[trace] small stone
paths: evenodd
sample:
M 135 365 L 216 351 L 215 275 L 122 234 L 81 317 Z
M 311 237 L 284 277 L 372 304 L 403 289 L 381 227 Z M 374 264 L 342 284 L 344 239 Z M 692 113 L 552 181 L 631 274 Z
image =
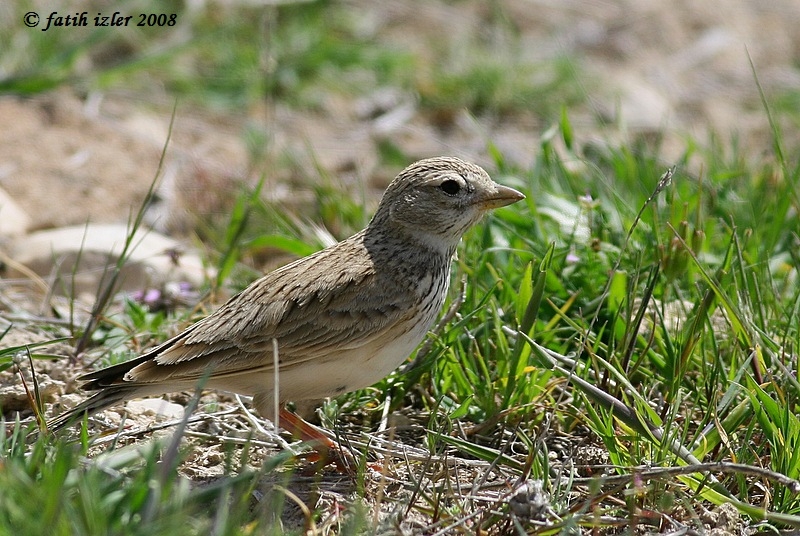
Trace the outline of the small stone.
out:
M 543 484 L 541 480 L 527 480 L 516 488 L 508 503 L 511 510 L 515 515 L 523 519 L 542 521 L 546 519 L 550 508 L 549 501 L 549 496 L 543 489 Z
M 0 188 L 0 236 L 17 236 L 24 235 L 28 230 L 30 226 L 30 217 L 10 195 L 2 188 Z
M 28 394 L 21 383 L 0 386 L 0 411 L 4 412 L 13 411 L 22 411 L 30 409 L 30 404 Z M 56 395 L 63 391 L 64 386 L 63 382 L 40 378 L 39 383 L 39 392 L 44 402 L 52 402 Z M 32 390 L 33 388 L 29 383 L 28 388 Z
M 121 254 L 130 230 L 124 224 L 88 224 L 40 231 L 18 238 L 11 246 L 10 258 L 24 265 L 43 277 L 56 276 L 69 284 L 54 284 L 54 290 L 71 289 L 78 294 L 83 292 L 96 293 L 101 279 L 106 271 L 112 268 Z M 134 237 L 119 282 L 119 290 L 130 291 L 162 286 L 174 281 L 187 282 L 197 288 L 210 276 L 198 255 L 191 252 L 178 241 L 156 232 L 141 228 Z M 11 267 L 9 277 L 20 277 L 25 274 L 19 274 Z
M 126 408 L 129 413 L 134 414 L 148 416 L 154 416 L 165 420 L 178 419 L 183 418 L 186 409 L 181 405 L 158 398 L 148 398 L 150 399 L 132 400 L 127 403 Z

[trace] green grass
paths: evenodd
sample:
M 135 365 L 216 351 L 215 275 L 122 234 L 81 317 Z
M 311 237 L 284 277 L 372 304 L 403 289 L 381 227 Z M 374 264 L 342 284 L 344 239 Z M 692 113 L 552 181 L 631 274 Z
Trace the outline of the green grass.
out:
M 132 0 L 115 7 L 126 13 L 177 14 L 175 25 L 159 27 L 138 27 L 136 18 L 125 28 L 94 27 L 92 20 L 87 28 L 52 28 L 43 33 L 45 20 L 35 29 L 21 29 L 23 14 L 37 6 L 22 1 L 2 23 L 6 31 L 0 33 L 0 45 L 9 52 L 2 61 L 3 72 L 11 73 L 0 80 L 0 93 L 33 94 L 68 83 L 86 91 L 119 88 L 146 91 L 151 84 L 161 84 L 170 94 L 208 106 L 235 109 L 256 104 L 266 98 L 277 98 L 298 106 L 314 108 L 320 105 L 321 90 L 351 94 L 409 77 L 414 68 L 412 59 L 402 51 L 382 45 L 372 36 L 359 35 L 357 11 L 334 8 L 330 2 L 289 2 L 282 9 L 250 7 L 190 10 L 180 1 L 159 2 Z
M 0 484 L 4 492 L 0 498 L 0 529 L 5 534 L 165 534 L 178 532 L 182 534 L 231 534 L 241 520 L 256 513 L 264 520 L 260 528 L 270 534 L 269 520 L 274 519 L 274 512 L 264 511 L 281 504 L 266 499 L 256 506 L 250 503 L 251 494 L 258 489 L 260 478 L 283 463 L 284 457 L 262 460 L 260 469 L 247 468 L 247 451 L 238 458 L 243 467 L 229 466 L 230 472 L 216 482 L 199 486 L 176 474 L 164 452 L 164 441 L 154 441 L 121 447 L 87 459 L 88 441 L 70 442 L 42 438 L 26 445 L 24 428 L 17 423 L 5 422 L 0 427 L 0 446 L 2 466 Z
M 395 447 L 424 448 L 422 459 L 386 454 L 401 483 L 374 483 L 363 466 L 349 482 L 342 508 L 328 508 L 304 496 L 306 524 L 322 533 L 352 534 L 390 530 L 411 511 L 431 528 L 499 534 L 562 530 L 670 527 L 670 517 L 701 531 L 702 509 L 732 502 L 750 527 L 763 520 L 776 530 L 800 526 L 800 497 L 788 479 L 800 480 L 800 384 L 796 375 L 800 330 L 800 290 L 797 285 L 800 164 L 771 114 L 795 120 L 792 93 L 764 103 L 764 121 L 773 126 L 774 156 L 752 161 L 729 139 L 688 140 L 679 161 L 665 161 L 658 139 L 580 146 L 568 111 L 585 99 L 576 62 L 566 57 L 543 65 L 528 63 L 515 47 L 513 27 L 496 4 L 489 25 L 509 39 L 488 42 L 479 37 L 432 47 L 430 57 L 412 56 L 360 27 L 354 10 L 329 1 L 261 9 L 241 7 L 225 15 L 208 9 L 189 12 L 181 2 L 162 7 L 179 13 L 179 29 L 51 34 L 13 29 L 0 33 L 5 76 L 0 91 L 27 96 L 66 84 L 78 91 L 143 87 L 157 79 L 167 91 L 201 106 L 237 108 L 273 98 L 296 108 L 319 110 L 325 95 L 360 95 L 388 84 L 417 94 L 426 113 L 448 117 L 460 111 L 491 118 L 533 113 L 548 125 L 531 166 L 517 167 L 490 144 L 495 179 L 526 192 L 526 201 L 497 211 L 466 236 L 459 250 L 449 303 L 459 303 L 457 312 L 431 334 L 423 353 L 374 387 L 331 400 L 321 410 L 323 423 L 347 437 L 370 461 L 378 451 L 378 435 L 367 441 L 355 431 L 375 432 L 384 412 L 408 418 L 413 437 L 394 440 Z M 30 430 L 15 421 L 0 424 L 0 534 L 279 534 L 284 530 L 276 520 L 295 497 L 287 490 L 294 477 L 287 454 L 256 452 L 257 435 L 205 434 L 190 428 L 181 444 L 170 440 L 99 446 L 84 433 L 75 440 L 28 437 Z M 208 287 L 244 287 L 257 273 L 240 263 L 272 251 L 300 257 L 324 246 L 311 221 L 341 238 L 364 226 L 370 211 L 323 175 L 307 213 L 298 216 L 264 200 L 257 188 L 240 192 L 226 219 L 200 230 L 220 275 Z M 131 346 L 148 346 L 167 338 L 169 324 L 185 322 L 193 313 L 183 309 L 170 316 L 99 295 L 91 324 L 68 332 L 103 363 L 131 356 Z M 547 529 L 510 511 L 508 490 L 524 479 L 540 479 L 548 496 Z M 176 469 L 194 450 L 223 445 L 226 471 L 209 482 L 193 482 Z M 383 165 L 398 169 L 408 156 L 386 139 L 377 149 Z M 27 358 L 26 347 L 10 346 L 0 351 L 0 372 Z M 322 497 L 331 487 L 320 475 L 312 487 Z M 387 517 L 377 522 L 369 506 L 378 503 Z M 153 3 L 131 2 L 125 9 L 153 9 Z M 670 167 L 677 166 L 669 185 L 658 181 Z

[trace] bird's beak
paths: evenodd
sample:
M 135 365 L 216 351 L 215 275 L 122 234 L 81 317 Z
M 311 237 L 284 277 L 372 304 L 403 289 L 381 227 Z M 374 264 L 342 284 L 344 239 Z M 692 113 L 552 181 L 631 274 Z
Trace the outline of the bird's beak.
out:
M 512 188 L 500 185 L 496 185 L 494 190 L 488 193 L 480 199 L 478 200 L 478 204 L 485 210 L 489 210 L 509 205 L 521 200 L 525 199 L 525 195 L 518 191 Z

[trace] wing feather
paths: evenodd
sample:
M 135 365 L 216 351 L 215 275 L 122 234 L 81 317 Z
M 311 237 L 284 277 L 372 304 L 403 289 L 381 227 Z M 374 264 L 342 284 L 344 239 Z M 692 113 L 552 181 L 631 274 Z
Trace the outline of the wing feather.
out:
M 183 333 L 149 352 L 124 377 L 125 381 L 149 383 L 166 380 L 197 381 L 205 375 L 212 364 L 215 377 L 258 371 L 272 371 L 272 340 L 277 338 L 281 369 L 344 350 L 360 347 L 382 336 L 397 323 L 414 314 L 414 293 L 399 292 L 392 274 L 376 270 L 358 235 L 338 245 L 297 261 L 266 275 L 232 298 L 217 311 L 189 328 Z M 330 269 L 332 255 L 337 256 L 336 269 Z

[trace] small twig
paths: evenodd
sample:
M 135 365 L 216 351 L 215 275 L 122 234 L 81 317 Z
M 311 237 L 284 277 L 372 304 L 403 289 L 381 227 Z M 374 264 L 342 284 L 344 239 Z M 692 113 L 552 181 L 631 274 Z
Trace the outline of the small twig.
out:
M 375 502 L 376 506 L 373 517 L 373 525 L 372 530 L 373 534 L 377 534 L 380 520 L 380 514 L 381 508 L 386 492 L 387 479 L 389 467 L 389 465 L 385 457 L 379 455 L 379 459 L 381 460 L 380 471 L 380 476 L 375 497 Z M 389 431 L 389 441 L 393 441 L 396 430 L 397 429 L 393 428 Z M 388 408 L 388 402 L 386 406 Z
M 93 439 L 93 445 L 100 445 L 121 439 L 135 439 L 150 435 L 154 432 L 178 426 L 184 421 L 184 417 L 151 425 L 144 428 L 135 428 L 119 431 L 111 430 Z M 196 415 L 192 415 L 187 421 L 188 425 L 237 412 L 240 408 L 233 408 L 223 411 Z
M 461 466 L 472 467 L 489 468 L 491 463 L 481 460 L 474 460 L 463 458 L 455 458 L 451 456 L 438 456 L 425 449 L 386 439 L 381 438 L 374 435 L 362 432 L 361 436 L 366 440 L 350 439 L 350 443 L 354 446 L 362 449 L 369 446 L 370 452 L 387 456 L 404 458 L 409 461 L 426 462 L 433 462 L 441 464 L 447 467 Z
M 432 536 L 442 536 L 449 533 L 455 532 L 455 528 L 463 525 L 468 521 L 484 514 L 483 510 L 478 510 L 458 519 L 447 517 L 439 521 L 425 527 L 423 531 L 427 533 L 432 529 L 442 527 L 441 529 L 434 533 L 432 533 Z M 452 522 L 449 524 L 445 523 Z
M 273 489 L 282 493 L 299 507 L 306 521 L 306 529 L 305 533 L 310 534 L 317 534 L 318 532 L 314 518 L 308 506 L 292 491 L 278 484 L 273 484 Z
M 277 423 L 272 423 L 275 430 L 271 431 L 267 430 L 261 423 L 259 418 L 254 415 L 245 405 L 240 395 L 236 394 L 235 398 L 246 419 L 256 430 L 258 432 L 274 441 L 275 445 L 296 455 L 296 452 L 292 446 L 279 435 Z
M 785 475 L 765 468 L 744 464 L 721 461 L 717 462 L 705 462 L 697 464 L 690 464 L 685 466 L 659 467 L 640 466 L 625 468 L 632 473 L 628 474 L 586 478 L 575 478 L 573 482 L 586 484 L 595 482 L 610 483 L 628 482 L 634 478 L 644 478 L 648 479 L 661 478 L 669 476 L 678 476 L 689 475 L 693 473 L 708 473 L 717 472 L 750 475 L 768 479 L 783 485 L 794 494 L 800 494 L 800 482 Z
M 273 442 L 263 441 L 249 438 L 230 436 L 221 436 L 217 434 L 212 434 L 190 430 L 186 430 L 185 436 L 190 437 L 194 437 L 211 441 L 239 445 L 248 445 L 273 449 L 282 447 Z
M 13 259 L 0 248 L 0 261 L 17 271 L 27 278 L 37 286 L 45 294 L 49 291 L 50 287 L 47 282 L 32 270 L 23 264 Z
M 387 430 L 388 426 L 388 421 L 389 411 L 391 404 L 392 398 L 391 393 L 387 391 L 383 402 L 383 407 L 380 422 L 376 433 L 382 433 Z
M 4 314 L 0 316 L 0 320 L 12 323 L 16 322 L 40 324 L 47 324 L 59 326 L 72 327 L 73 323 L 67 319 L 62 319 L 58 318 L 27 314 Z

